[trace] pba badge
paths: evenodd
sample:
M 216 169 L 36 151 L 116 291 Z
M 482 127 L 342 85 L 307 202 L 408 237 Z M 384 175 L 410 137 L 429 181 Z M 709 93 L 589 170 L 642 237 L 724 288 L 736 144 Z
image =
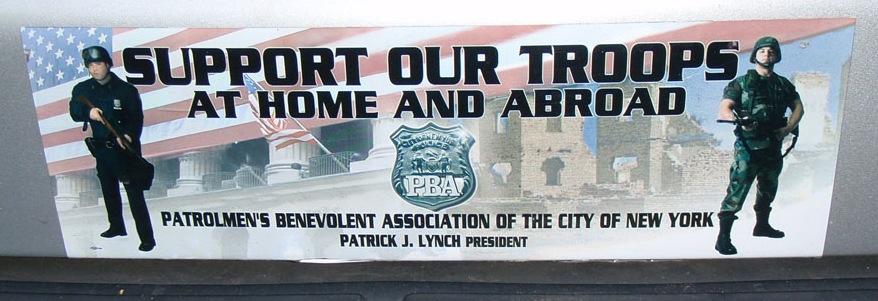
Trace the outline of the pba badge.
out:
M 475 140 L 461 125 L 445 128 L 431 122 L 420 128 L 413 128 L 403 125 L 390 136 L 396 147 L 397 155 L 392 175 L 392 184 L 396 193 L 411 204 L 436 211 L 463 203 L 474 195 L 476 187 L 476 179 L 470 161 L 469 154 Z

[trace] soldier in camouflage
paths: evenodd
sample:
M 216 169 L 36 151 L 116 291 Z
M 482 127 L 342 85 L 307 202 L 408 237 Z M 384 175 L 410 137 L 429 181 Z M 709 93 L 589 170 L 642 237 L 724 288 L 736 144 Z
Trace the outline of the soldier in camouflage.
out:
M 735 246 L 731 244 L 730 233 L 737 212 L 741 210 L 746 196 L 755 180 L 757 184 L 757 192 L 754 208 L 757 219 L 753 232 L 753 236 L 776 238 L 782 238 L 785 234 L 781 231 L 774 229 L 769 223 L 769 217 L 778 186 L 778 180 L 783 165 L 782 142 L 785 137 L 795 130 L 804 113 L 803 105 L 795 86 L 787 79 L 774 72 L 774 65 L 782 60 L 779 41 L 773 37 L 763 37 L 756 41 L 750 57 L 750 62 L 755 64 L 755 69 L 748 70 L 746 74 L 731 81 L 723 91 L 723 98 L 719 107 L 718 120 L 738 123 L 735 132 L 737 138 L 734 145 L 735 155 L 730 171 L 730 181 L 718 215 L 720 227 L 715 249 L 723 255 L 738 254 Z M 784 117 L 788 108 L 791 112 L 788 118 Z

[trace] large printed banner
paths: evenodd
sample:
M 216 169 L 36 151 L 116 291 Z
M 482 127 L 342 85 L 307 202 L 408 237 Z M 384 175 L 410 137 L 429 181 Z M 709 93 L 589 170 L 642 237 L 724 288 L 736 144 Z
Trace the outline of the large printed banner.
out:
M 731 257 L 794 257 L 822 255 L 833 188 L 841 120 L 855 19 L 824 19 L 560 25 L 357 28 L 125 28 L 25 27 L 21 32 L 44 152 L 69 257 L 319 260 L 559 260 L 719 258 L 717 236 L 726 230 L 738 253 Z M 152 187 L 144 192 L 156 246 L 150 251 L 137 250 L 141 244 L 125 186 L 120 189 L 127 235 L 107 238 L 108 216 L 94 158 L 83 141 L 93 130 L 70 116 L 74 85 L 92 78 L 81 51 L 99 45 L 108 51 L 109 71 L 138 89 L 143 113 L 142 156 L 156 167 Z M 735 137 L 761 131 L 776 133 L 785 123 L 766 130 L 774 121 L 758 114 L 760 104 L 783 108 L 792 122 L 798 98 L 803 112 L 796 136 L 791 134 L 763 150 L 759 143 Z M 737 176 L 746 164 L 755 180 L 730 227 L 720 211 L 729 187 L 750 183 Z M 751 69 L 770 70 L 767 79 L 782 82 L 786 78 L 795 91 L 770 90 L 738 79 Z M 752 205 L 770 203 L 770 226 L 784 232 L 782 239 L 754 235 L 758 215 Z M 752 105 L 736 107 L 737 124 L 716 122 L 723 99 Z M 766 64 L 760 49 L 768 44 L 774 59 Z M 782 167 L 779 176 L 764 168 L 768 161 Z M 792 148 L 782 160 L 764 154 Z M 773 203 L 766 187 L 779 183 Z M 128 100 L 112 99 L 116 109 L 130 105 Z

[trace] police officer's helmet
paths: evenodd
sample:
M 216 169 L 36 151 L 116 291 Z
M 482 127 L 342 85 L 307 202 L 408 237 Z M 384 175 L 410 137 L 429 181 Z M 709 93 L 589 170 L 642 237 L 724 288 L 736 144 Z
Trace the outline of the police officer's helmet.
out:
M 781 61 L 782 55 L 781 57 L 780 45 L 777 39 L 773 37 L 769 36 L 765 36 L 756 41 L 751 53 L 750 60 L 751 63 L 756 63 L 756 54 L 759 49 L 765 47 L 771 47 L 773 51 L 777 54 L 777 60 L 774 62 L 776 63 Z
M 92 62 L 105 62 L 111 67 L 113 66 L 112 59 L 108 51 L 104 48 L 100 46 L 93 46 L 82 49 L 82 56 L 83 62 L 86 67 Z

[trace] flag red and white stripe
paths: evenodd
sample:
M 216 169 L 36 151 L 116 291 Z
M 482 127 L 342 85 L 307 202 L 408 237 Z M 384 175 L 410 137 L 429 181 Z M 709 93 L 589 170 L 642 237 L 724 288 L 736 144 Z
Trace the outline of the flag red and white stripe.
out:
M 355 28 L 291 28 L 283 29 L 261 28 L 105 28 L 107 48 L 111 50 L 115 65 L 112 71 L 125 80 L 127 74 L 121 58 L 121 49 L 133 47 L 169 47 L 174 74 L 183 74 L 181 48 L 218 48 L 321 47 L 333 49 L 340 47 L 367 47 L 369 56 L 360 61 L 361 86 L 345 86 L 342 57 L 338 57 L 334 74 L 340 86 L 302 86 L 266 87 L 271 90 L 376 91 L 379 112 L 391 112 L 396 108 L 402 90 L 414 90 L 420 93 L 428 89 L 455 89 L 463 86 L 434 87 L 427 84 L 401 87 L 392 85 L 387 76 L 387 52 L 391 47 L 410 46 L 442 46 L 443 66 L 451 66 L 451 47 L 461 45 L 489 45 L 497 48 L 501 56 L 498 72 L 502 84 L 478 87 L 489 97 L 505 95 L 512 89 L 535 87 L 527 84 L 527 58 L 518 54 L 520 45 L 549 45 L 580 44 L 590 46 L 605 43 L 632 43 L 636 41 L 656 42 L 705 40 L 732 39 L 741 41 L 742 46 L 750 44 L 761 36 L 769 33 L 784 41 L 805 37 L 852 25 L 854 19 L 817 19 L 809 20 L 700 22 L 696 23 L 655 23 L 596 25 L 534 25 L 512 26 Z M 240 99 L 235 108 L 237 118 L 186 118 L 194 91 L 206 91 L 214 98 L 216 91 L 239 90 L 244 96 L 249 94 L 245 87 L 229 85 L 228 74 L 210 75 L 210 86 L 167 86 L 160 83 L 138 87 L 142 97 L 145 116 L 145 126 L 141 140 L 146 158 L 173 155 L 214 146 L 263 137 L 278 142 L 278 146 L 314 139 L 305 131 L 274 119 L 263 119 L 255 117 L 250 97 Z M 45 87 L 34 87 L 33 95 L 50 175 L 92 168 L 94 163 L 81 141 L 87 135 L 81 131 L 81 124 L 74 123 L 68 115 L 67 106 L 73 85 L 87 78 L 87 73 L 62 74 L 73 79 Z M 42 31 L 44 38 L 41 50 L 50 36 L 55 44 L 66 43 L 70 36 L 66 31 L 59 34 L 59 29 L 72 32 L 74 28 L 22 28 L 22 38 L 27 39 L 32 29 L 38 35 Z M 347 119 L 299 119 L 306 128 L 315 128 L 348 120 Z M 49 74 L 44 65 L 29 64 L 30 72 Z M 251 78 L 257 83 L 264 83 L 262 73 L 252 73 Z M 760 22 L 773 22 L 774 28 L 760 27 Z M 217 110 L 224 110 L 222 101 L 214 101 Z M 75 64 L 81 65 L 77 53 L 73 53 Z M 547 62 L 543 67 L 549 71 L 553 66 Z M 59 78 L 59 73 L 52 69 L 52 77 Z M 67 53 L 60 56 L 66 66 Z M 78 37 L 74 37 L 73 45 L 77 45 Z M 25 42 L 25 51 L 32 45 Z
M 260 118 L 258 101 L 256 95 L 258 91 L 266 91 L 248 75 L 244 75 L 244 79 L 245 87 L 247 88 L 249 104 L 252 113 L 257 122 L 260 126 L 260 130 L 270 144 L 277 149 L 281 149 L 296 143 L 305 142 L 312 144 L 316 144 L 317 140 L 307 129 L 299 128 L 299 125 L 286 118 L 277 118 L 274 111 L 270 112 L 271 117 L 267 118 Z

